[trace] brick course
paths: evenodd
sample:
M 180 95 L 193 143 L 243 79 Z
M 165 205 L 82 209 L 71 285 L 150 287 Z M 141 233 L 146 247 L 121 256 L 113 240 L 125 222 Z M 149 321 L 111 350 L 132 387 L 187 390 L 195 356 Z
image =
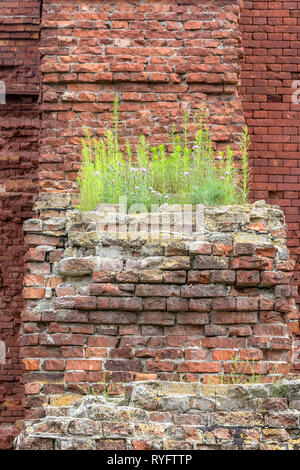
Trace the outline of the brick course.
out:
M 126 385 L 125 395 L 107 400 L 105 395 L 83 397 L 66 395 L 63 399 L 58 395 L 53 396 L 45 410 L 45 417 L 32 419 L 25 422 L 16 443 L 16 450 L 137 450 L 274 450 L 299 450 L 299 440 L 297 436 L 300 424 L 299 397 L 299 381 L 284 382 L 284 396 L 276 397 L 276 385 L 224 385 L 212 386 L 196 384 L 161 382 L 152 381 L 133 383 Z
M 293 81 L 298 80 L 299 64 L 298 51 L 300 28 L 299 8 L 300 2 L 266 1 L 244 1 L 240 24 L 242 35 L 242 45 L 244 49 L 244 59 L 241 64 L 242 68 L 240 93 L 242 98 L 245 118 L 250 130 L 252 142 L 251 152 L 253 173 L 252 196 L 254 200 L 263 199 L 272 204 L 279 204 L 284 210 L 288 228 L 288 244 L 292 257 L 296 261 L 294 278 L 298 286 L 300 281 L 299 244 L 299 173 L 299 104 L 292 104 L 292 93 L 297 90 L 293 87 Z M 300 351 L 295 359 L 295 369 L 300 371 Z M 300 302 L 299 294 L 296 301 Z

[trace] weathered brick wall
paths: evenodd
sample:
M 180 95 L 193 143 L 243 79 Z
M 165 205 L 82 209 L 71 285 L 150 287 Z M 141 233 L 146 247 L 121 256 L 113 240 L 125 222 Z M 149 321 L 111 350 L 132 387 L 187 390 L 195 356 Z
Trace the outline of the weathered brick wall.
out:
M 219 381 L 223 375 L 230 375 L 234 357 L 251 360 L 245 370 L 246 374 L 256 373 L 269 381 L 274 375 L 290 373 L 293 356 L 293 343 L 292 332 L 298 321 L 298 312 L 293 299 L 295 291 L 290 284 L 293 266 L 286 249 L 283 213 L 277 208 L 258 203 L 247 208 L 235 206 L 216 209 L 206 208 L 204 213 L 205 229 L 203 241 L 193 241 L 195 237 L 175 236 L 175 239 L 147 240 L 148 234 L 125 238 L 126 232 L 115 234 L 104 227 L 111 218 L 111 207 L 100 206 L 98 211 L 84 213 L 71 209 L 71 196 L 41 196 L 36 207 L 39 217 L 27 221 L 24 226 L 28 248 L 27 255 L 27 273 L 24 279 L 24 295 L 26 303 L 22 317 L 22 357 L 25 367 L 24 377 L 30 416 L 40 416 L 51 395 L 78 392 L 102 391 L 106 381 L 112 394 L 118 392 L 120 383 L 150 377 L 162 380 Z M 129 216 L 128 222 L 132 223 L 136 216 Z
M 112 119 L 112 105 L 116 92 L 120 98 L 120 136 L 135 141 L 139 135 L 144 134 L 159 143 L 163 142 L 174 123 L 182 127 L 184 109 L 192 116 L 205 100 L 209 111 L 215 143 L 221 145 L 231 142 L 235 146 L 244 122 L 241 104 L 237 91 L 240 68 L 239 63 L 242 52 L 240 45 L 241 37 L 238 27 L 241 0 L 206 0 L 202 2 L 195 0 L 166 0 L 157 2 L 133 0 L 119 1 L 110 0 L 82 2 L 78 0 L 43 0 L 43 26 L 41 34 L 41 41 L 43 88 L 43 110 L 40 163 L 39 170 L 41 191 L 62 190 L 74 190 L 80 160 L 80 138 L 84 135 L 83 126 L 87 126 L 93 135 L 102 135 Z
M 22 406 L 23 389 L 20 383 L 22 369 L 19 359 L 18 336 L 22 306 L 22 289 L 24 270 L 24 256 L 25 252 L 22 225 L 23 221 L 32 216 L 32 197 L 37 189 L 37 179 L 36 172 L 38 159 L 39 121 L 39 58 L 38 47 L 40 23 L 40 0 L 27 0 L 17 1 L 7 0 L 0 3 L 0 80 L 5 82 L 7 95 L 5 104 L 0 105 L 0 274 L 0 340 L 6 343 L 6 364 L 0 366 L 0 448 L 11 446 L 11 434 L 15 433 L 9 426 L 23 415 Z
M 40 191 L 73 191 L 80 159 L 80 139 L 84 123 L 97 135 L 101 134 L 111 121 L 112 102 L 116 91 L 120 97 L 121 136 L 135 141 L 137 135 L 144 133 L 156 141 L 164 140 L 172 122 L 182 125 L 182 113 L 185 108 L 192 116 L 203 99 L 208 104 L 216 145 L 222 146 L 228 142 L 235 144 L 244 120 L 237 89 L 243 46 L 245 51 L 241 78 L 244 113 L 252 134 L 253 145 L 251 154 L 254 174 L 253 197 L 277 203 L 284 209 L 288 226 L 288 246 L 296 263 L 296 280 L 299 284 L 298 157 L 298 121 L 299 105 L 291 105 L 292 82 L 298 79 L 297 39 L 299 33 L 298 2 L 244 1 L 240 30 L 238 25 L 241 0 L 200 1 L 196 0 L 168 0 L 157 2 L 133 0 L 104 2 L 72 0 L 30 0 L 16 1 L 8 0 L 0 4 L 0 80 L 7 82 L 7 105 L 0 107 L 0 198 L 1 204 L 0 253 L 1 265 L 0 338 L 5 340 L 7 348 L 7 364 L 0 367 L 0 422 L 12 423 L 21 413 L 22 390 L 19 386 L 21 367 L 18 360 L 18 339 L 19 317 L 22 304 L 21 291 L 24 249 L 21 228 L 23 220 L 31 216 L 32 196 L 37 190 L 37 164 L 39 159 Z M 42 145 L 39 152 L 39 46 L 41 9 L 43 13 L 42 45 L 43 105 Z M 299 369 L 299 344 L 295 341 L 294 368 Z M 294 334 L 300 333 L 296 320 L 293 325 Z M 9 432 L 4 431 L 4 441 Z
M 39 49 L 40 15 L 40 0 L 25 0 L 21 2 L 6 1 L 0 4 L 0 80 L 5 82 L 6 90 L 6 104 L 0 105 L 0 181 L 1 193 L 34 193 L 37 189 L 36 169 L 38 158 L 38 145 L 40 124 L 39 119 L 39 108 L 38 101 L 40 90 L 40 62 Z
M 40 27 L 40 16 L 41 0 L 26 0 L 18 1 L 8 0 L 0 4 L 0 26 L 1 40 L 0 47 L 1 55 L 0 62 L 1 66 L 0 75 L 0 80 L 5 80 L 8 92 L 15 92 L 20 91 L 21 95 L 33 92 L 39 92 L 39 71 L 40 63 L 38 51 L 38 43 Z
M 293 82 L 299 79 L 299 55 L 298 51 L 300 28 L 300 2 L 245 0 L 240 23 L 245 57 L 242 63 L 241 88 L 245 118 L 252 135 L 252 148 L 251 152 L 253 171 L 252 199 L 265 199 L 268 203 L 280 205 L 284 210 L 288 227 L 288 246 L 295 261 L 295 280 L 299 286 L 300 280 L 299 244 L 300 239 L 299 210 L 299 184 L 300 180 L 299 155 L 299 131 L 300 105 L 292 103 L 292 93 L 296 91 L 292 86 Z M 300 350 L 295 360 L 295 369 L 300 371 Z M 296 300 L 298 304 L 300 300 L 299 294 Z
M 109 400 L 102 395 L 85 397 L 73 396 L 64 402 L 55 396 L 46 408 L 46 418 L 26 421 L 16 443 L 17 450 L 193 450 L 299 450 L 300 408 L 299 381 L 291 381 L 279 386 L 263 385 L 212 386 L 195 384 L 160 382 L 143 382 L 127 385 L 125 396 L 114 400 Z

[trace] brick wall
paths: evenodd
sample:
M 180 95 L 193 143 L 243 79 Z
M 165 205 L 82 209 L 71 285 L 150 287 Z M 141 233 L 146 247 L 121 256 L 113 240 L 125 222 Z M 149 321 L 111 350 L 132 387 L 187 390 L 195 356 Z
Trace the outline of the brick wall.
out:
M 47 409 L 45 418 L 26 421 L 15 445 L 17 450 L 154 450 L 176 450 L 299 450 L 298 430 L 300 425 L 299 395 L 299 381 L 286 382 L 283 388 L 270 385 L 234 385 L 211 386 L 196 384 L 161 382 L 152 381 L 127 384 L 125 395 L 113 400 L 106 400 L 105 395 L 83 397 L 66 395 L 64 402 L 58 395 L 53 398 Z M 277 396 L 279 390 L 284 390 L 284 394 Z
M 28 247 L 24 293 L 26 301 L 22 319 L 22 359 L 25 365 L 24 377 L 27 397 L 28 416 L 35 417 L 44 415 L 43 405 L 51 404 L 52 395 L 74 393 L 102 392 L 106 382 L 112 394 L 118 392 L 121 383 L 147 378 L 166 380 L 217 383 L 225 376 L 230 377 L 235 358 L 251 361 L 239 371 L 249 376 L 254 373 L 266 380 L 291 371 L 293 359 L 293 327 L 298 321 L 298 312 L 294 300 L 295 289 L 290 284 L 293 266 L 286 249 L 283 213 L 276 208 L 258 203 L 246 209 L 238 206 L 204 210 L 204 239 L 197 242 L 197 235 L 184 232 L 159 239 L 126 230 L 133 224 L 132 216 L 128 216 L 120 233 L 113 233 L 112 208 L 101 205 L 97 211 L 85 212 L 71 209 L 70 198 L 44 195 L 35 207 L 39 217 L 26 221 L 24 228 Z M 154 227 L 155 213 L 149 226 Z M 172 218 L 172 212 L 163 216 Z
M 5 104 L 0 105 L 0 261 L 0 340 L 4 340 L 6 347 L 6 364 L 0 366 L 0 449 L 11 446 L 11 435 L 15 432 L 9 426 L 23 415 L 22 399 L 23 389 L 20 383 L 22 367 L 19 361 L 19 345 L 18 334 L 20 323 L 20 313 L 22 309 L 22 286 L 24 271 L 24 242 L 21 223 L 32 214 L 32 199 L 37 187 L 37 179 L 36 172 L 38 157 L 39 123 L 39 57 L 38 48 L 40 21 L 40 0 L 32 0 L 12 1 L 8 0 L 0 3 L 0 80 L 5 82 L 7 95 Z
M 244 122 L 237 86 L 240 71 L 239 60 L 242 52 L 240 47 L 241 35 L 238 28 L 240 9 L 240 0 L 221 1 L 167 0 L 157 2 L 132 0 L 124 1 L 105 0 L 100 3 L 93 0 L 84 3 L 78 0 L 45 0 L 43 6 L 43 26 L 41 39 L 43 90 L 43 111 L 39 173 L 41 191 L 71 191 L 76 187 L 75 180 L 81 159 L 80 138 L 84 135 L 83 126 L 87 126 L 93 135 L 102 135 L 112 119 L 112 105 L 116 92 L 120 98 L 120 136 L 135 141 L 140 134 L 150 135 L 158 143 L 164 142 L 172 124 L 182 126 L 184 109 L 192 116 L 205 100 L 209 110 L 216 145 L 235 144 Z
M 292 103 L 292 94 L 295 90 L 292 85 L 299 75 L 300 1 L 255 1 L 245 1 L 240 23 L 243 39 L 245 58 L 242 63 L 241 88 L 245 118 L 252 135 L 252 148 L 251 152 L 253 171 L 252 195 L 255 200 L 264 199 L 270 203 L 279 204 L 284 210 L 288 227 L 288 246 L 295 261 L 295 281 L 300 284 L 300 271 L 299 244 L 300 236 L 299 213 L 300 206 L 299 197 L 300 169 L 299 148 L 300 105 Z M 300 351 L 295 364 L 296 369 L 300 371 Z M 300 297 L 296 300 L 299 304 Z
M 84 123 L 97 135 L 102 133 L 111 119 L 112 102 L 116 91 L 120 97 L 121 136 L 134 141 L 139 134 L 143 133 L 160 142 L 173 122 L 182 125 L 182 112 L 187 109 L 192 116 L 201 100 L 205 100 L 210 110 L 216 145 L 223 146 L 228 142 L 235 143 L 244 121 L 237 85 L 240 72 L 239 62 L 244 48 L 245 58 L 242 63 L 241 86 L 244 114 L 252 134 L 253 198 L 281 204 L 288 223 L 288 245 L 296 262 L 296 282 L 299 283 L 299 240 L 298 121 L 299 105 L 291 105 L 292 82 L 298 79 L 299 2 L 245 1 L 239 29 L 238 24 L 241 1 L 166 0 L 158 2 L 133 0 L 104 2 L 72 0 L 29 0 L 16 1 L 8 0 L 0 4 L 0 77 L 7 85 L 7 106 L 0 105 L 0 202 L 1 206 L 0 249 L 1 268 L 0 339 L 6 341 L 8 362 L 0 368 L 0 423 L 11 423 L 22 414 L 20 403 L 22 391 L 18 384 L 21 370 L 18 358 L 18 339 L 19 317 L 22 304 L 21 291 L 24 252 L 22 222 L 31 215 L 32 197 L 37 191 L 37 168 L 39 159 L 40 191 L 73 191 L 80 159 L 80 139 Z M 40 108 L 39 104 L 40 80 L 39 38 L 41 8 L 43 12 L 42 48 L 43 102 L 42 146 L 39 151 Z M 295 352 L 295 368 L 300 369 L 300 353 Z M 300 332 L 295 321 L 294 334 Z

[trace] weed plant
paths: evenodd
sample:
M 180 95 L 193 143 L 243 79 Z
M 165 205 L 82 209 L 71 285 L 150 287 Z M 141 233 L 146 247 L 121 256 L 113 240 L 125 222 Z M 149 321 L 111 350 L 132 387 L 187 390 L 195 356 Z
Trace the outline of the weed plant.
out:
M 121 196 L 127 198 L 128 207 L 137 204 L 143 204 L 149 211 L 152 204 L 190 204 L 227 205 L 247 203 L 251 176 L 247 153 L 250 141 L 247 127 L 243 132 L 240 143 L 241 169 L 238 165 L 229 144 L 224 151 L 215 152 L 208 127 L 207 114 L 203 105 L 195 118 L 193 142 L 188 142 L 189 123 L 187 113 L 184 114 L 184 128 L 183 135 L 178 134 L 174 125 L 169 138 L 169 145 L 159 145 L 150 147 L 145 136 L 141 136 L 134 149 L 127 140 L 126 150 L 122 150 L 119 141 L 119 125 L 118 96 L 115 97 L 113 113 L 114 121 L 113 130 L 107 130 L 104 137 L 99 139 L 93 138 L 86 128 L 86 138 L 82 140 L 82 151 L 83 159 L 78 178 L 80 190 L 80 209 L 86 211 L 92 210 L 100 203 L 118 204 Z

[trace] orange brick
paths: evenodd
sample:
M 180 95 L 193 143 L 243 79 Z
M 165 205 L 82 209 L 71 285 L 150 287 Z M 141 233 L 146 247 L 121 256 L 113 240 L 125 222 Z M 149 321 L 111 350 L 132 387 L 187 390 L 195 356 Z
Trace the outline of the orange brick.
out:
M 37 287 L 36 288 L 32 287 L 25 287 L 23 290 L 23 295 L 25 299 L 40 299 L 44 298 L 46 291 L 46 289 Z

